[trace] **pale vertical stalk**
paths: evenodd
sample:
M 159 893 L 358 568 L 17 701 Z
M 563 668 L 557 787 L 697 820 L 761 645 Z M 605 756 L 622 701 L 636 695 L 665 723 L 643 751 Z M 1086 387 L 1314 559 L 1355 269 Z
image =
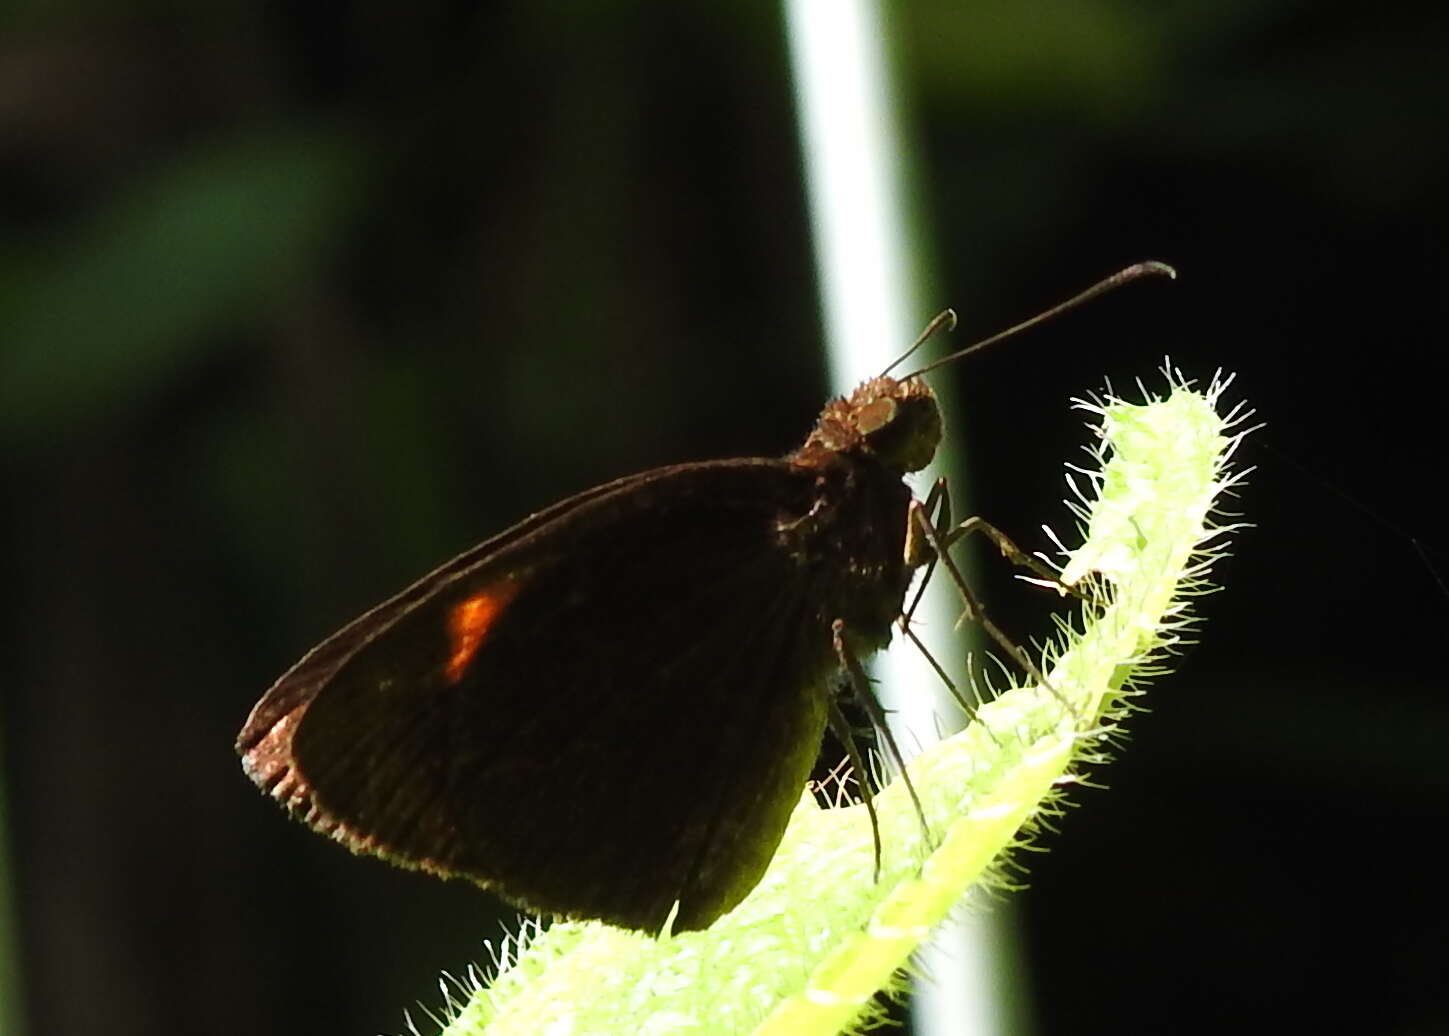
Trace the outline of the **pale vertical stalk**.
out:
M 913 239 L 904 191 L 907 161 L 893 99 L 882 15 L 876 0 L 784 0 L 832 391 L 845 394 L 858 382 L 881 371 L 914 337 L 945 300 L 923 300 L 921 286 L 928 278 L 920 242 Z M 929 980 L 919 984 L 913 1006 L 918 1034 L 995 1034 L 1006 1029 L 1001 993 L 1016 980 L 1013 953 L 996 949 L 1011 940 L 999 901 L 991 912 L 977 910 L 963 923 L 944 926 L 921 956 Z M 934 740 L 939 727 L 960 713 L 942 696 L 931 698 L 940 682 L 912 646 L 897 644 L 875 668 L 883 703 L 894 712 L 893 729 L 905 752 Z M 940 578 L 923 604 L 919 634 L 950 672 L 961 673 L 962 642 L 952 629 L 958 611 Z M 919 496 L 937 475 L 951 474 L 958 510 L 964 484 L 944 443 L 935 463 L 918 484 Z M 948 399 L 941 399 L 948 426 L 955 411 Z

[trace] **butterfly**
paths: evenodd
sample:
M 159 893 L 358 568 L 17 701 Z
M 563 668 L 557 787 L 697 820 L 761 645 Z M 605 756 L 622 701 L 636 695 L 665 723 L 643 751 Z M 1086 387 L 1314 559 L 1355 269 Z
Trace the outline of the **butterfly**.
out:
M 850 739 L 835 698 L 842 679 L 869 700 L 862 661 L 889 643 L 913 579 L 955 540 L 941 492 L 918 502 L 902 478 L 927 466 L 942 437 L 941 409 L 920 375 L 1136 277 L 1169 269 L 1148 262 L 1127 269 L 1033 319 L 899 379 L 883 373 L 826 405 L 804 443 L 785 457 L 729 459 L 661 467 L 589 489 L 535 514 L 448 562 L 330 636 L 283 674 L 255 706 L 236 742 L 246 775 L 302 821 L 355 851 L 442 876 L 469 880 L 530 911 L 648 931 L 703 929 L 739 903 L 761 880 L 807 780 L 827 724 Z M 947 310 L 916 342 L 955 319 Z

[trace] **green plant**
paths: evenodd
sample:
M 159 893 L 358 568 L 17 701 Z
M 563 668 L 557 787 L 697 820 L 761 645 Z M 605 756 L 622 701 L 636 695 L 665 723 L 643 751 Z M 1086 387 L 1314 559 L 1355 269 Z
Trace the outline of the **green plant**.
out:
M 559 923 L 540 933 L 535 924 L 503 943 L 491 985 L 472 972 L 450 992 L 445 1033 L 688 1033 L 828 1034 L 870 1023 L 877 989 L 898 990 L 911 954 L 974 884 L 1006 888 L 1000 861 L 1013 849 L 1037 841 L 1045 820 L 1059 814 L 1065 788 L 1080 781 L 1085 767 L 1098 766 L 1145 681 L 1164 672 L 1163 659 L 1192 628 L 1191 599 L 1212 589 L 1206 578 L 1234 524 L 1213 524 L 1214 501 L 1238 479 L 1226 468 L 1247 415 L 1240 406 L 1224 416 L 1215 407 L 1231 379 L 1215 379 L 1205 392 L 1195 391 L 1169 367 L 1167 396 L 1135 405 L 1116 398 L 1077 402 L 1100 420 L 1099 471 L 1082 473 L 1095 492 L 1078 494 L 1083 545 L 1068 554 L 1062 579 L 1095 589 L 1101 598 L 1059 628 L 1043 659 L 1050 687 L 1014 687 L 980 708 L 967 729 L 922 753 L 908 767 L 934 837 L 928 845 L 902 782 L 893 782 L 876 797 L 885 852 L 875 881 L 871 831 L 863 806 L 823 809 L 805 794 L 768 873 L 748 899 L 708 930 L 655 938 L 598 924 Z

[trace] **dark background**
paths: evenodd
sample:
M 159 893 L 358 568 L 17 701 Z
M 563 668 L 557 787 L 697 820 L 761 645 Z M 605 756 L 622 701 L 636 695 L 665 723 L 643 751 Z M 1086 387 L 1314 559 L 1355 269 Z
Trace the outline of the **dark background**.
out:
M 39 1034 L 398 1032 L 403 1010 L 472 959 L 509 914 L 478 893 L 354 858 L 285 818 L 241 776 L 230 743 L 254 700 L 306 647 L 443 558 L 562 495 L 651 464 L 789 450 L 806 432 L 825 393 L 817 303 L 781 17 L 773 4 L 468 4 L 374 2 L 336 5 L 18 4 L 0 14 L 0 459 L 6 491 L 0 730 L 13 921 L 5 1020 Z M 1020 318 L 1126 263 L 1151 257 L 1176 263 L 1181 281 L 1135 287 L 952 371 L 964 403 L 947 417 L 973 471 L 965 505 L 1040 548 L 1039 523 L 1065 528 L 1060 467 L 1086 440 L 1068 397 L 1154 373 L 1166 352 L 1192 377 L 1225 367 L 1268 425 L 1240 454 L 1258 468 L 1240 503 L 1257 528 L 1239 538 L 1196 646 L 1153 696 L 1104 792 L 1084 792 L 1020 897 L 1031 994 L 1040 1033 L 1361 1031 L 1412 1035 L 1449 1031 L 1449 904 L 1434 838 L 1446 809 L 1443 534 L 1447 48 L 1432 6 L 1302 3 L 932 3 L 892 6 L 890 22 L 918 210 L 942 297 L 963 314 L 960 342 Z M 1040 600 L 987 563 L 984 591 L 1008 629 L 1041 628 Z

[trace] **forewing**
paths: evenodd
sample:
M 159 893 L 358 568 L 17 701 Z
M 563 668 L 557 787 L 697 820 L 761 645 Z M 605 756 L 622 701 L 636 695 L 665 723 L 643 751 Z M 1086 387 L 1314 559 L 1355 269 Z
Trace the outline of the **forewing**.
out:
M 571 497 L 529 517 L 444 564 L 398 594 L 360 616 L 312 650 L 279 679 L 254 708 L 236 741 L 237 750 L 247 761 L 249 774 L 259 761 L 257 747 L 290 713 L 307 706 L 343 663 L 369 641 L 388 632 L 407 612 L 425 605 L 446 585 L 463 576 L 480 574 L 485 568 L 496 567 L 500 559 L 525 553 L 534 533 L 557 522 L 599 497 L 617 493 L 650 473 L 622 478 Z
M 677 929 L 704 927 L 751 890 L 774 852 L 819 746 L 832 653 L 809 580 L 780 542 L 779 525 L 810 511 L 814 479 L 781 461 L 732 461 L 664 469 L 619 484 L 504 534 L 466 563 L 454 562 L 373 613 L 310 655 L 263 700 L 246 754 L 249 772 L 314 825 L 354 847 L 444 874 L 466 876 L 534 909 L 657 931 L 678 899 Z

